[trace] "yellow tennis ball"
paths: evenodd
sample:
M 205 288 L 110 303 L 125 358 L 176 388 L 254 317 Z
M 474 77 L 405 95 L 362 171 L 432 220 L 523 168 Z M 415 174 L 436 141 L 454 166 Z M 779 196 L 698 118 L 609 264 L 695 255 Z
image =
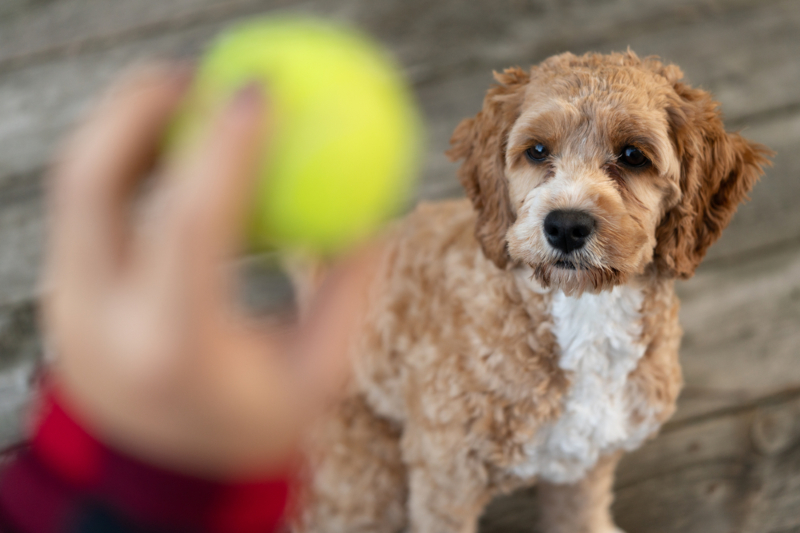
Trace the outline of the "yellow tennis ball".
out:
M 302 248 L 323 253 L 332 253 L 367 236 L 402 208 L 413 190 L 422 131 L 420 116 L 408 86 L 394 62 L 379 46 L 359 33 L 317 19 L 283 18 L 255 19 L 227 31 L 213 44 L 199 66 L 196 81 L 174 123 L 167 143 L 179 148 L 205 129 L 214 113 L 241 87 L 254 80 L 262 82 L 270 109 L 271 133 L 265 140 L 250 220 L 249 241 L 252 248 Z

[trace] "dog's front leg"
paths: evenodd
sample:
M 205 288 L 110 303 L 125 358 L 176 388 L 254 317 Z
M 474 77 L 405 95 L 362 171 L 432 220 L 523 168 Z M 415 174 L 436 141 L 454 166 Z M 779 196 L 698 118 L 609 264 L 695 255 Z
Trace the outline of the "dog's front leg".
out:
M 411 469 L 409 483 L 410 492 L 409 499 L 409 507 L 410 533 L 474 533 L 477 529 L 478 520 L 491 495 L 481 477 L 466 464 L 463 469 L 454 470 L 455 464 L 444 468 L 440 465 L 417 465 Z
M 613 500 L 613 484 L 615 468 L 622 454 L 616 453 L 600 458 L 594 468 L 581 480 L 573 484 L 558 484 L 539 482 L 538 491 L 541 510 L 541 533 L 623 533 L 615 525 L 609 509 Z

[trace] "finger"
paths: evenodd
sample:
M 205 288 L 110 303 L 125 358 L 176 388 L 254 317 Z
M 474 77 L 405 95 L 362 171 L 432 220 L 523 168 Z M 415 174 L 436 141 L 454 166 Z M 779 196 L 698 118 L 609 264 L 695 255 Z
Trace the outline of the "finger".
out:
M 370 288 L 374 285 L 383 254 L 381 248 L 373 247 L 362 251 L 339 266 L 329 275 L 318 292 L 310 308 L 308 317 L 300 329 L 296 343 L 292 350 L 296 358 L 295 363 L 302 389 L 317 402 L 325 402 L 338 393 L 349 374 L 351 365 L 348 354 L 362 328 L 368 308 Z M 311 409 L 319 408 L 310 404 Z
M 115 86 L 66 145 L 56 165 L 51 194 L 51 232 L 53 260 L 63 269 L 91 280 L 109 271 L 119 259 L 126 231 L 126 222 L 131 194 L 135 185 L 153 161 L 166 124 L 184 92 L 190 78 L 188 70 L 162 66 L 139 70 Z
M 157 239 L 153 255 L 158 261 L 158 268 L 163 283 L 175 287 L 181 286 L 194 301 L 196 311 L 209 310 L 220 306 L 220 298 L 232 299 L 229 283 L 232 278 L 222 270 L 226 260 L 231 258 L 241 245 L 248 196 L 253 186 L 257 160 L 262 156 L 257 149 L 262 145 L 264 105 L 258 85 L 249 85 L 238 93 L 219 115 L 205 138 L 177 164 L 168 180 L 175 185 L 161 225 L 163 238 Z

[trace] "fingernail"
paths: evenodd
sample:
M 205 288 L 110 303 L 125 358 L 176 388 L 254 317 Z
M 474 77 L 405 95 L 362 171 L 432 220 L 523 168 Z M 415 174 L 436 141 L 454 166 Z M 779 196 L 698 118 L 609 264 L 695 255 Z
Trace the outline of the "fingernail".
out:
M 262 99 L 262 85 L 257 81 L 251 81 L 238 90 L 233 100 L 233 105 L 238 108 L 251 109 L 259 105 Z

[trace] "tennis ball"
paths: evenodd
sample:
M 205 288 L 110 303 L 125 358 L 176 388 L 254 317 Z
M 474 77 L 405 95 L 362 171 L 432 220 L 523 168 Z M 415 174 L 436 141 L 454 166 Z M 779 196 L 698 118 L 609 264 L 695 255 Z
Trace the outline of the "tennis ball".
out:
M 168 149 L 179 150 L 205 129 L 214 115 L 237 90 L 251 81 L 261 81 L 269 107 L 270 131 L 262 151 L 249 220 L 248 240 L 251 249 L 300 248 L 329 255 L 364 238 L 404 207 L 413 189 L 422 132 L 420 115 L 405 80 L 391 58 L 373 42 L 358 32 L 316 19 L 273 17 L 252 20 L 223 32 L 201 60 L 195 82 L 174 121 L 167 141 Z

